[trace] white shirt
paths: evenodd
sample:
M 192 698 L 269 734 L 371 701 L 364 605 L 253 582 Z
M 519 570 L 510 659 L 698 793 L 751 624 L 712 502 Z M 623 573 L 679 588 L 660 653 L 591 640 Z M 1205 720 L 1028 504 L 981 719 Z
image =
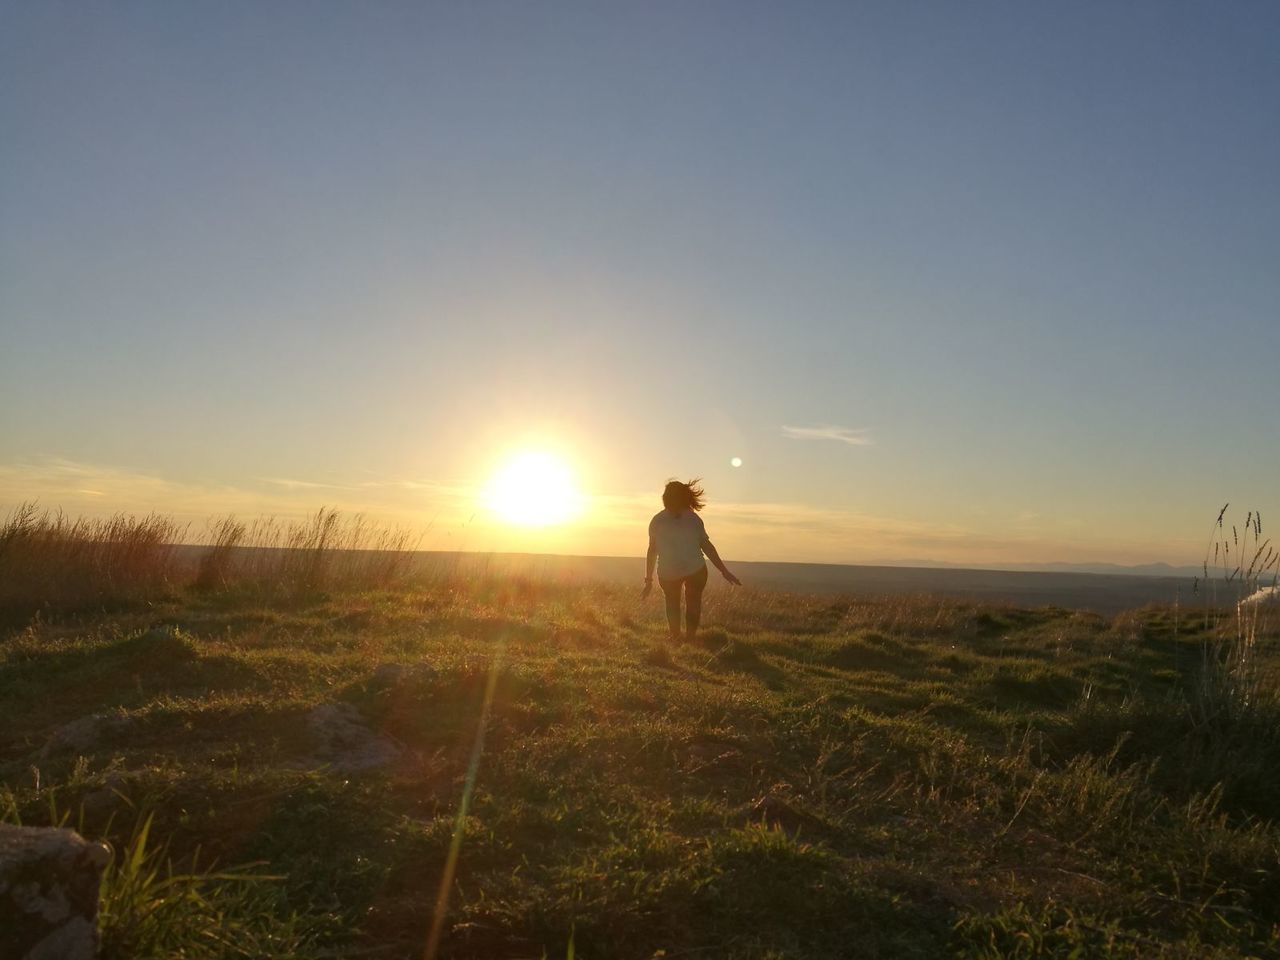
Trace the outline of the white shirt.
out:
M 649 526 L 649 536 L 658 548 L 658 579 L 671 579 L 689 576 L 696 573 L 705 566 L 701 547 L 708 541 L 703 521 L 694 510 L 686 510 L 679 514 L 673 514 L 664 509 L 653 517 Z

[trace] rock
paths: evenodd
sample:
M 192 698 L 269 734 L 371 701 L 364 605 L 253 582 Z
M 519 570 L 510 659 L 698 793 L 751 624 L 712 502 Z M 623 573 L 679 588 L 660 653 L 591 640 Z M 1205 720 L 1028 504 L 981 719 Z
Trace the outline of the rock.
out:
M 1242 601 L 1245 604 L 1268 604 L 1280 601 L 1280 586 L 1272 585 L 1273 586 L 1262 587 Z
M 79 718 L 56 729 L 39 753 L 40 759 L 44 759 L 53 754 L 70 751 L 82 754 L 94 748 L 106 735 L 119 731 L 128 725 L 130 718 L 109 714 L 94 714 Z
M 389 765 L 400 758 L 401 747 L 389 738 L 376 733 L 368 727 L 357 709 L 350 704 L 325 704 L 312 709 L 307 718 L 308 728 L 317 745 L 315 760 L 339 772 L 359 772 Z
M 110 859 L 110 852 L 102 843 L 92 843 L 67 829 L 18 827 L 0 824 L 0 957 L 15 960 L 94 960 L 98 945 L 96 921 L 100 873 Z
M 406 666 L 398 663 L 382 663 L 376 668 L 371 678 L 371 682 L 373 686 L 385 689 L 394 687 L 407 682 L 418 682 L 434 679 L 436 672 L 429 664 L 421 663 Z

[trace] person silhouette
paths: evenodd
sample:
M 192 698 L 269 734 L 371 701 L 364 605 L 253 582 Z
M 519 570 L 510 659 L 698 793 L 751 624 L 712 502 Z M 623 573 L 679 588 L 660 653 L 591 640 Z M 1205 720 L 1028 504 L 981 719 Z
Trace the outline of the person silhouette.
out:
M 697 478 L 684 483 L 672 479 L 666 484 L 662 496 L 664 508 L 650 520 L 644 587 L 640 598 L 647 598 L 652 591 L 654 568 L 657 563 L 658 581 L 666 600 L 666 612 L 671 639 L 678 643 L 682 638 L 695 639 L 701 616 L 701 599 L 708 577 L 704 554 L 730 584 L 741 585 L 741 581 L 728 570 L 708 536 L 702 519 L 698 514 L 705 504 L 705 494 Z M 681 593 L 683 589 L 686 631 L 681 633 Z

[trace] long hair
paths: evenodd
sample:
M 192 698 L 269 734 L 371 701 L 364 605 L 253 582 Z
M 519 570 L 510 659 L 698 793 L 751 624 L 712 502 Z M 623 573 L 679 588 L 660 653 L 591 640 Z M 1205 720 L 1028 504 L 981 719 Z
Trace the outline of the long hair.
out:
M 682 482 L 672 479 L 667 482 L 662 495 L 664 506 L 668 509 L 674 511 L 680 511 L 688 509 L 699 511 L 705 506 L 705 494 L 699 477 L 686 482 Z

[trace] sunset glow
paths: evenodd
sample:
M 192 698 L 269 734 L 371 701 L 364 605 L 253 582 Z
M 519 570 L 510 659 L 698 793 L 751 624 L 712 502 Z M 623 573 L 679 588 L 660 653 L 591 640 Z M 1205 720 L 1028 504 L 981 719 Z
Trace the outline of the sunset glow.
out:
M 1274 68 L 1280 4 L 895 4 L 762 4 L 747 17 L 735 4 L 336 4 L 317 17 L 307 3 L 189 5 L 139 0 L 128 4 L 7 3 L 0 25 L 0 198 L 1 410 L 22 411 L 0 426 L 0 515 L 28 501 L 71 516 L 165 513 L 202 539 L 211 516 L 309 518 L 322 506 L 420 532 L 422 550 L 637 556 L 667 477 L 703 479 L 715 542 L 739 560 L 912 566 L 1169 565 L 1196 572 L 1204 550 L 1204 518 L 1229 500 L 1274 515 L 1280 450 L 1254 416 L 1222 416 L 1222 383 L 1248 384 L 1247 408 L 1265 419 L 1280 400 L 1280 276 L 1269 253 L 1280 248 L 1280 76 Z
M 526 451 L 513 456 L 492 476 L 485 490 L 485 505 L 500 518 L 515 525 L 537 527 L 561 524 L 579 515 L 583 508 L 583 498 L 577 486 L 572 472 L 566 463 L 555 455 L 542 451 Z

